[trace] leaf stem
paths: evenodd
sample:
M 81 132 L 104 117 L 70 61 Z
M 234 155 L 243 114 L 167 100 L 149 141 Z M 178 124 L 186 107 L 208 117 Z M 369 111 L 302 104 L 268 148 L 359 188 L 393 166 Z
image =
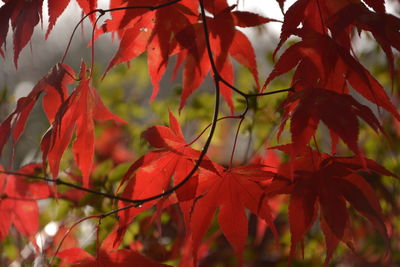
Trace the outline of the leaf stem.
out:
M 90 74 L 89 79 L 91 79 L 93 75 L 94 69 L 95 50 L 95 41 L 94 39 L 96 26 L 101 17 L 105 14 L 105 12 L 101 12 L 99 16 L 97 18 L 93 26 L 91 37 L 91 63 Z

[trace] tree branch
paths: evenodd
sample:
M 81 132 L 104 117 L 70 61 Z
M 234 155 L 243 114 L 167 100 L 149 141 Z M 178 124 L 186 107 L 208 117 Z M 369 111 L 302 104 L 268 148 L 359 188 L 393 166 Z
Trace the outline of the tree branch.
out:
M 56 185 L 62 185 L 70 187 L 78 190 L 97 195 L 112 199 L 117 200 L 133 203 L 137 203 L 136 202 L 130 199 L 113 195 L 108 193 L 103 192 L 90 189 L 71 183 L 65 181 L 60 178 L 53 179 L 51 178 L 40 176 L 34 175 L 15 172 L 9 171 L 0 171 L 0 173 L 21 177 L 26 177 L 30 178 L 47 182 L 56 183 Z

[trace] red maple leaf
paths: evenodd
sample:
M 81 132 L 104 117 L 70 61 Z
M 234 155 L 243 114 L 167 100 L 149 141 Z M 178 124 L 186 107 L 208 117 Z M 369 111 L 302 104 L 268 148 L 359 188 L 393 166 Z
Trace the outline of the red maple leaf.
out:
M 49 73 L 39 81 L 28 95 L 28 96 L 18 99 L 16 108 L 2 123 L 0 126 L 0 155 L 4 146 L 12 133 L 13 146 L 18 141 L 23 131 L 29 115 L 37 101 L 42 93 L 45 93 L 42 103 L 43 108 L 50 122 L 53 122 L 56 113 L 58 109 L 68 96 L 68 94 L 66 86 L 72 82 L 74 73 L 72 69 L 67 65 L 63 64 L 58 64 L 53 67 Z
M 297 30 L 297 34 L 304 39 L 294 44 L 285 51 L 281 56 L 264 84 L 264 88 L 275 78 L 287 72 L 297 66 L 292 82 L 295 89 L 299 91 L 309 87 L 323 88 L 343 94 L 349 94 L 349 85 L 365 98 L 390 112 L 396 119 L 400 120 L 400 116 L 396 108 L 391 102 L 382 85 L 372 76 L 370 72 L 366 69 L 347 51 L 334 40 L 328 36 L 320 34 L 314 31 L 307 29 Z
M 14 63 L 17 68 L 18 66 L 18 62 L 19 54 L 31 39 L 35 26 L 41 21 L 42 23 L 42 12 L 43 0 L 34 0 L 30 1 L 22 0 L 13 0 L 9 1 L 2 1 L 5 2 L 0 8 L 0 53 L 4 58 L 4 52 L 1 48 L 5 44 L 10 21 L 13 33 L 14 55 Z M 71 0 L 48 0 L 49 26 L 46 35 L 46 40 L 58 18 L 63 12 Z M 97 0 L 77 0 L 84 13 L 88 13 L 97 7 Z M 95 18 L 94 14 L 89 18 L 94 22 Z
M 274 56 L 276 54 L 283 44 L 292 35 L 296 35 L 301 24 L 303 29 L 310 29 L 316 32 L 323 34 L 327 33 L 327 28 L 332 29 L 331 19 L 342 9 L 351 4 L 351 1 L 320 1 L 320 2 L 308 0 L 298 0 L 293 3 L 284 14 L 284 21 L 281 29 L 280 40 L 274 52 Z M 344 35 L 339 36 L 342 38 L 341 43 L 350 49 L 350 32 L 346 30 Z M 283 0 L 278 0 L 282 10 Z M 336 39 L 339 41 L 340 37 Z
M 80 7 L 81 7 L 83 14 L 87 14 L 92 11 L 96 9 L 97 7 L 97 0 L 76 0 Z M 95 13 L 91 14 L 89 17 L 93 24 L 94 23 L 96 19 Z
M 0 7 L 0 53 L 4 58 L 4 53 L 1 49 L 2 46 L 5 45 L 7 33 L 8 32 L 9 20 L 11 23 L 13 33 L 14 53 L 14 63 L 17 68 L 18 66 L 18 58 L 21 51 L 24 48 L 31 38 L 34 28 L 39 22 L 42 18 L 42 10 L 43 0 L 30 1 L 20 0 L 14 0 L 10 1 L 6 1 L 3 6 Z
M 271 187 L 274 191 L 290 195 L 289 212 L 289 217 L 291 237 L 291 245 L 290 260 L 294 257 L 297 245 L 303 238 L 318 216 L 318 208 L 321 226 L 325 236 L 327 247 L 326 265 L 328 263 L 340 240 L 351 245 L 349 234 L 350 229 L 350 221 L 346 203 L 350 204 L 355 210 L 368 219 L 385 239 L 388 240 L 388 235 L 378 199 L 373 189 L 364 179 L 361 172 L 368 171 L 383 175 L 395 176 L 372 160 L 365 158 L 361 160 L 357 157 L 337 157 L 319 153 L 310 149 L 304 152 L 288 163 L 282 166 L 276 179 L 272 182 Z M 292 146 L 280 147 L 290 155 Z
M 264 144 L 265 148 L 264 155 L 257 153 L 254 155 L 250 161 L 250 164 L 255 165 L 259 165 L 262 170 L 269 171 L 276 173 L 281 163 L 281 159 L 276 150 L 270 149 L 267 143 Z M 275 195 L 277 196 L 267 198 L 268 204 L 270 208 L 272 218 L 275 219 L 281 209 L 283 204 L 288 202 L 286 196 L 280 195 Z M 255 237 L 254 242 L 257 245 L 261 243 L 265 236 L 266 231 L 271 226 L 263 219 L 259 217 L 257 219 L 257 228 Z M 272 182 L 272 178 L 264 181 L 259 182 L 263 188 L 268 188 Z
M 213 14 L 213 17 L 207 17 L 207 24 L 209 28 L 209 39 L 213 52 L 217 70 L 222 78 L 229 83 L 233 84 L 234 78 L 233 67 L 229 56 L 233 57 L 236 61 L 250 70 L 259 89 L 257 65 L 255 58 L 255 53 L 251 44 L 247 37 L 240 31 L 235 26 L 246 27 L 258 26 L 267 22 L 276 21 L 250 12 L 231 11 L 235 6 L 230 7 L 223 1 L 215 7 L 213 1 L 205 1 L 205 8 Z M 203 28 L 201 23 L 194 26 L 196 34 L 195 44 L 198 53 L 194 54 L 186 50 L 181 50 L 178 55 L 178 60 L 175 69 L 184 63 L 183 78 L 183 91 L 181 97 L 180 110 L 185 104 L 187 99 L 200 85 L 210 71 L 211 67 L 206 49 Z M 231 88 L 221 82 L 221 93 L 233 113 L 234 110 Z
M 58 176 L 60 161 L 63 154 L 70 142 L 73 132 L 76 131 L 76 137 L 73 146 L 74 157 L 77 164 L 82 173 L 84 187 L 89 187 L 89 175 L 93 164 L 94 144 L 94 119 L 99 120 L 113 120 L 122 123 L 126 123 L 115 115 L 110 112 L 103 103 L 98 95 L 97 91 L 90 85 L 90 81 L 86 77 L 86 65 L 82 63 L 80 75 L 81 80 L 78 86 L 72 94 L 62 103 L 50 128 L 43 137 L 41 144 L 43 155 L 43 163 L 48 162 L 53 178 Z
M 195 162 L 200 157 L 200 152 L 193 149 L 187 145 L 178 122 L 171 112 L 169 114 L 170 128 L 163 126 L 155 126 L 146 130 L 142 135 L 149 143 L 152 146 L 159 149 L 146 154 L 139 159 L 133 164 L 125 175 L 121 183 L 121 187 L 124 183 L 128 182 L 123 193 L 123 197 L 133 199 L 143 199 L 157 195 L 167 190 L 173 185 L 180 183 L 189 173 L 193 169 Z M 147 202 L 135 209 L 125 210 L 119 213 L 120 218 L 119 225 L 120 238 L 125 229 L 136 215 L 151 207 L 157 203 L 160 199 Z M 175 192 L 177 200 L 181 202 L 192 201 L 195 197 L 198 176 L 195 174 L 191 179 Z M 119 208 L 126 207 L 129 203 L 119 202 Z M 204 162 L 208 161 L 205 158 Z M 185 209 L 186 206 L 181 208 Z
M 37 232 L 39 228 L 39 208 L 36 200 L 44 199 L 50 197 L 51 195 L 48 184 L 44 182 L 37 182 L 32 183 L 25 180 L 25 177 L 11 175 L 7 175 L 0 173 L 1 198 L 0 199 L 0 241 L 4 239 L 7 235 L 10 227 L 14 225 L 18 232 L 29 238 L 35 243 L 34 236 Z M 31 175 L 38 169 L 42 166 L 39 164 L 29 164 L 17 171 L 22 174 L 26 174 Z M 2 165 L 0 166 L 0 170 L 3 171 Z
M 205 46 L 203 27 L 198 21 L 198 3 L 194 1 L 180 1 L 182 2 L 153 11 L 142 9 L 127 10 L 121 14 L 113 14 L 113 19 L 106 22 L 98 33 L 117 32 L 121 37 L 121 42 L 118 51 L 108 66 L 107 71 L 116 64 L 128 61 L 147 51 L 148 57 L 149 72 L 154 86 L 151 101 L 155 98 L 158 92 L 159 82 L 165 71 L 168 62 L 169 56 L 178 53 L 178 59 L 175 69 L 185 62 L 184 69 L 183 88 L 180 109 L 184 106 L 187 99 L 200 85 L 210 70 L 210 65 Z M 210 41 L 215 54 L 216 64 L 221 76 L 228 82 L 233 83 L 233 66 L 228 58 L 228 53 L 241 64 L 250 69 L 258 87 L 258 75 L 254 51 L 250 42 L 243 33 L 235 29 L 235 26 L 246 27 L 252 27 L 275 20 L 266 18 L 250 12 L 231 11 L 233 7 L 229 7 L 225 1 L 213 2 L 215 1 L 206 1 L 205 6 L 214 16 L 207 19 L 210 30 Z M 231 88 L 221 83 L 221 92 L 233 112 L 233 103 L 231 97 Z M 154 0 L 150 2 L 127 1 L 123 6 L 154 6 L 162 2 Z M 112 7 L 116 7 L 121 1 L 112 1 Z
M 259 183 L 264 182 L 274 176 L 274 173 L 262 170 L 262 166 L 256 165 L 242 166 L 226 170 L 216 165 L 217 172 L 204 171 L 200 173 L 199 182 L 197 193 L 198 197 L 193 208 L 190 219 L 190 231 L 192 240 L 194 264 L 196 265 L 197 257 L 197 253 L 204 235 L 205 235 L 210 225 L 215 212 L 219 209 L 218 216 L 218 222 L 222 232 L 234 249 L 241 266 L 242 260 L 242 255 L 247 237 L 248 231 L 248 220 L 245 211 L 247 209 L 266 221 L 276 235 L 277 234 L 272 221 L 271 211 L 264 194 L 264 190 Z
M 376 41 L 377 41 L 386 55 L 389 63 L 391 74 L 393 80 L 395 73 L 395 68 L 394 57 L 392 47 L 400 51 L 400 36 L 399 32 L 400 28 L 400 18 L 385 13 L 384 1 L 369 1 L 366 3 L 377 11 L 375 13 L 369 9 L 361 2 L 349 4 L 338 12 L 330 20 L 333 37 L 337 36 L 350 26 L 354 26 L 361 30 L 363 30 L 371 32 Z
M 50 33 L 60 15 L 64 12 L 65 8 L 67 7 L 70 2 L 70 0 L 48 0 L 48 5 L 49 23 L 48 28 L 46 34 L 46 38 L 47 40 L 48 36 Z
M 290 95 L 282 105 L 285 109 L 280 129 L 278 133 L 279 137 L 288 118 L 291 118 L 290 132 L 291 131 L 294 153 L 297 154 L 305 149 L 311 137 L 315 134 L 319 121 L 323 121 L 330 130 L 332 138 L 332 149 L 334 152 L 338 137 L 340 137 L 354 153 L 358 154 L 360 153 L 357 142 L 358 138 L 359 128 L 357 117 L 361 118 L 365 121 L 377 132 L 383 130 L 378 120 L 373 113 L 368 107 L 357 102 L 352 96 L 345 94 L 339 94 L 333 91 L 320 88 L 307 88 Z
M 161 78 L 165 71 L 170 54 L 173 54 L 177 44 L 186 47 L 190 46 L 192 41 L 196 38 L 192 25 L 197 21 L 197 13 L 198 3 L 186 0 L 160 9 L 152 11 L 142 8 L 128 10 L 114 14 L 112 20 L 107 20 L 98 33 L 118 32 L 121 37 L 121 42 L 118 51 L 107 67 L 107 71 L 117 64 L 128 61 L 147 51 L 148 55 L 148 67 L 153 86 L 153 92 L 150 100 L 152 101 L 157 95 Z M 151 1 L 126 1 L 122 6 L 155 6 L 164 2 L 157 0 Z M 122 2 L 118 0 L 111 3 L 111 7 L 118 6 Z M 193 49 L 189 48 L 194 54 Z
M 158 263 L 151 259 L 146 257 L 138 252 L 130 249 L 115 249 L 113 246 L 113 241 L 115 238 L 116 233 L 112 233 L 103 241 L 101 247 L 98 249 L 96 257 L 94 257 L 84 250 L 80 248 L 73 248 L 64 250 L 57 254 L 58 257 L 62 259 L 62 263 L 65 267 L 65 265 L 80 266 L 84 267 L 85 266 L 89 267 L 94 266 L 109 266 L 128 267 L 133 266 L 166 267 L 171 266 L 164 264 Z

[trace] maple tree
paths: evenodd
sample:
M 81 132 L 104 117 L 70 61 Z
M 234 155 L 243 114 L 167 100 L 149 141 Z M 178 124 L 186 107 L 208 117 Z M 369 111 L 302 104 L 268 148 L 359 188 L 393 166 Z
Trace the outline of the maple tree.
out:
M 398 53 L 400 49 L 400 18 L 387 12 L 388 1 L 318 0 L 298 0 L 289 6 L 284 0 L 276 0 L 284 16 L 283 21 L 239 9 L 225 0 L 111 0 L 109 9 L 99 9 L 97 0 L 76 0 L 83 14 L 73 31 L 63 56 L 27 95 L 18 99 L 14 109 L 0 124 L 0 153 L 11 150 L 10 163 L 0 167 L 0 242 L 4 248 L 32 244 L 32 257 L 12 256 L 4 249 L 0 263 L 8 264 L 13 260 L 63 266 L 205 266 L 222 265 L 254 266 L 307 260 L 316 265 L 345 261 L 360 264 L 390 265 L 400 261 L 399 245 L 392 241 L 400 236 L 398 229 L 399 204 L 397 174 L 399 164 L 382 165 L 385 155 L 390 160 L 397 156 L 373 143 L 375 153 L 369 152 L 368 143 L 373 139 L 399 146 L 400 116 L 398 109 Z M 146 140 L 132 150 L 124 141 L 125 131 L 133 122 L 108 108 L 96 85 L 101 86 L 120 63 L 139 62 L 145 58 L 152 87 L 150 102 L 162 104 L 162 116 L 168 116 L 168 125 L 151 126 L 132 138 Z M 42 19 L 43 0 L 4 0 L 0 10 L 0 55 L 5 56 L 7 33 L 12 31 L 14 64 L 18 68 L 19 55 L 31 39 L 35 28 Z M 37 102 L 41 102 L 49 127 L 40 140 L 41 158 L 24 166 L 14 166 L 15 149 L 23 135 L 29 116 Z M 268 23 L 281 23 L 281 34 L 272 56 L 274 60 L 271 73 L 260 73 L 252 43 L 241 29 L 260 26 Z M 91 22 L 90 61 L 73 67 L 65 63 L 75 33 L 86 19 Z M 360 37 L 369 35 L 386 57 L 379 76 L 359 55 L 353 44 Z M 99 37 L 107 34 L 119 40 L 118 48 L 100 79 L 95 69 L 96 56 L 94 48 Z M 170 107 L 164 100 L 157 100 L 163 78 L 173 58 L 172 78 L 181 77 L 181 89 Z M 71 0 L 48 0 L 48 26 L 45 35 L 46 40 Z M 87 247 L 79 246 L 77 228 L 94 224 L 94 241 Z M 187 114 L 199 121 L 197 134 L 191 135 L 182 130 L 178 111 L 183 116 Z M 237 157 L 239 139 L 244 130 L 250 137 L 244 161 Z M 66 206 L 75 208 L 73 215 L 60 218 L 46 214 L 47 210 L 62 209 Z M 320 255 L 303 259 L 298 254 L 299 244 L 304 256 L 308 245 L 317 243 Z M 57 222 L 56 232 L 40 243 L 38 238 L 44 235 L 45 226 Z M 249 78 L 241 88 L 235 65 L 242 66 Z M 208 75 L 212 77 L 214 92 L 199 93 Z M 234 131 L 232 144 L 218 139 L 223 131 Z M 214 99 L 213 111 L 201 118 L 201 112 L 210 108 L 210 93 Z M 192 103 L 204 96 L 207 100 L 198 111 Z M 281 122 L 276 132 L 273 128 L 272 111 Z M 249 156 L 253 143 L 262 145 Z M 233 128 L 224 129 L 229 121 L 236 124 Z M 219 151 L 228 156 L 229 160 L 221 160 Z M 261 137 L 271 133 L 277 140 Z M 107 13 L 111 17 L 101 21 Z M 258 81 L 262 74 L 266 81 Z

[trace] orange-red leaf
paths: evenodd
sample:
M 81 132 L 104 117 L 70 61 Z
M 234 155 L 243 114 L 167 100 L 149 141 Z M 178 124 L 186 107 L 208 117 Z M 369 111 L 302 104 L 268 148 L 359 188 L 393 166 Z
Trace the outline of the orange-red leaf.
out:
M 71 0 L 48 0 L 48 7 L 49 21 L 49 25 L 46 34 L 46 40 L 60 15 L 64 12 L 65 9 L 68 5 L 70 1 Z
M 41 181 L 32 183 L 25 181 L 25 177 L 10 175 L 0 174 L 0 184 L 2 185 L 0 193 L 1 197 L 0 204 L 0 240 L 4 240 L 8 233 L 10 226 L 14 225 L 18 232 L 30 238 L 32 238 L 39 228 L 39 208 L 36 201 L 42 199 L 50 197 L 51 193 L 47 184 L 47 183 Z M 21 168 L 18 172 L 24 174 L 30 175 L 34 174 L 36 170 L 41 168 L 39 164 L 30 164 Z M 4 169 L 0 166 L 0 170 Z
M 23 131 L 29 115 L 37 101 L 42 93 L 45 93 L 42 103 L 43 108 L 50 122 L 52 122 L 58 109 L 68 96 L 66 86 L 73 81 L 71 75 L 75 75 L 73 71 L 68 65 L 62 64 L 58 64 L 53 67 L 49 73 L 39 81 L 28 95 L 19 99 L 18 99 L 16 108 L 2 123 L 0 126 L 0 154 L 11 133 L 14 145 L 19 139 Z
M 106 266 L 129 267 L 133 265 L 137 266 L 162 267 L 168 267 L 169 265 L 162 264 L 155 261 L 133 250 L 129 249 L 114 249 L 112 245 L 112 240 L 114 240 L 116 233 L 112 233 L 104 240 L 98 252 L 98 256 L 94 257 L 84 250 L 80 248 L 72 248 L 64 250 L 57 254 L 58 257 L 62 259 L 62 263 L 68 264 L 72 264 L 72 266 Z
M 61 106 L 58 110 L 56 117 L 50 128 L 43 138 L 41 143 L 43 154 L 43 161 L 48 161 L 53 178 L 58 176 L 60 161 L 63 154 L 70 142 L 73 132 L 76 131 L 76 138 L 73 145 L 74 158 L 78 166 L 82 173 L 83 179 L 83 186 L 89 187 L 89 175 L 92 167 L 94 150 L 94 123 L 93 119 L 102 120 L 114 120 L 121 123 L 126 123 L 115 115 L 110 112 L 105 106 L 98 95 L 95 89 L 91 87 L 90 82 L 86 77 L 86 67 L 83 62 L 80 74 L 81 80 L 78 86 L 75 90 Z
M 257 14 L 251 12 L 243 11 L 234 11 L 232 13 L 235 25 L 241 27 L 252 27 L 257 26 L 270 22 L 279 22 L 278 20 L 267 18 Z
M 248 220 L 245 211 L 246 208 L 263 219 L 274 229 L 272 221 L 271 212 L 264 198 L 264 192 L 258 182 L 270 179 L 274 174 L 270 172 L 261 170 L 259 166 L 245 166 L 226 170 L 221 167 L 217 167 L 219 172 L 214 172 L 204 171 L 199 178 L 198 194 L 203 195 L 195 203 L 191 216 L 191 236 L 193 243 L 193 254 L 196 263 L 196 254 L 203 238 L 209 227 L 214 214 L 218 207 L 218 222 L 224 235 L 228 240 L 234 249 L 241 265 L 242 261 L 242 255 L 248 232 Z
M 327 264 L 339 241 L 348 242 L 349 240 L 346 232 L 350 229 L 350 220 L 346 205 L 348 203 L 371 222 L 387 242 L 388 236 L 379 202 L 372 188 L 357 171 L 365 169 L 372 172 L 385 175 L 394 175 L 370 159 L 362 159 L 355 157 L 336 157 L 314 151 L 309 148 L 307 152 L 303 152 L 290 162 L 282 166 L 276 179 L 271 183 L 283 189 L 282 194 L 289 190 L 290 197 L 289 212 L 289 218 L 291 237 L 291 245 L 290 260 L 295 256 L 296 247 L 317 218 L 318 205 L 321 225 L 325 235 L 327 247 L 327 255 L 325 263 Z M 292 146 L 287 146 L 281 148 L 291 155 Z
M 282 124 L 281 131 L 290 113 L 291 121 L 290 129 L 292 136 L 293 146 L 295 154 L 302 151 L 307 145 L 311 137 L 314 135 L 320 121 L 323 121 L 331 131 L 331 135 L 339 137 L 343 140 L 354 153 L 360 153 L 357 142 L 358 138 L 359 127 L 357 117 L 361 118 L 365 121 L 376 131 L 383 131 L 383 129 L 372 111 L 366 106 L 359 103 L 352 97 L 346 94 L 339 94 L 333 91 L 319 88 L 308 88 L 292 94 L 284 103 L 285 109 L 285 115 Z
M 180 183 L 189 173 L 192 169 L 201 152 L 191 149 L 186 143 L 184 139 L 179 125 L 176 119 L 170 111 L 170 128 L 162 126 L 154 126 L 145 131 L 142 135 L 151 145 L 160 149 L 155 151 L 148 153 L 135 162 L 128 171 L 121 182 L 121 186 L 128 181 L 122 196 L 132 199 L 143 199 L 157 195 L 167 190 L 173 185 Z M 118 242 L 122 234 L 135 216 L 141 212 L 148 209 L 157 204 L 159 200 L 152 200 L 135 209 L 131 209 L 120 212 L 119 231 Z M 190 182 L 183 185 L 176 193 L 178 201 L 193 201 L 196 192 L 197 182 L 197 174 L 190 178 Z M 121 202 L 119 202 L 120 208 L 129 204 Z

